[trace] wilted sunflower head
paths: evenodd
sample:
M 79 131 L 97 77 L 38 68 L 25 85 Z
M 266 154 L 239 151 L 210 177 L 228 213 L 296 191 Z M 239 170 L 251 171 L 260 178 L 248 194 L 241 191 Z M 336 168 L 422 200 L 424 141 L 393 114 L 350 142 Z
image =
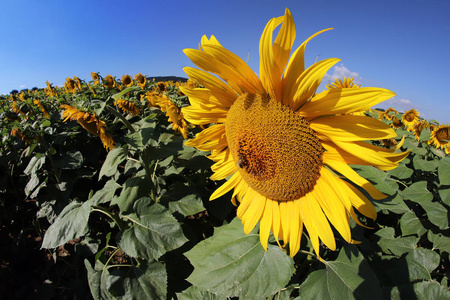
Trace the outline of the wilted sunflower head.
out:
M 133 83 L 132 77 L 131 76 L 127 74 L 128 75 L 123 75 L 121 79 L 122 84 L 126 87 L 130 87 Z
M 403 114 L 402 119 L 403 124 L 406 126 L 408 131 L 413 131 L 414 126 L 419 120 L 419 112 L 415 109 L 411 109 Z
M 420 136 L 423 130 L 427 128 L 430 128 L 430 124 L 425 120 L 424 120 L 417 122 L 413 127 L 413 131 L 412 131 L 415 138 L 415 140 L 419 141 L 420 140 Z
M 402 121 L 396 117 L 392 117 L 392 123 L 390 124 L 391 126 L 392 127 L 396 129 L 403 127 L 404 125 Z
M 113 148 L 115 148 L 113 139 L 107 132 L 107 127 L 106 123 L 94 114 L 86 111 L 80 110 L 73 106 L 69 105 L 62 105 L 59 107 L 63 110 L 62 117 L 64 122 L 70 119 L 71 120 L 76 121 L 87 131 L 97 136 L 99 136 L 103 144 L 107 151 Z
M 76 76 L 74 76 L 74 80 L 79 90 L 82 90 L 82 84 L 80 78 L 79 78 Z
M 116 86 L 116 82 L 113 76 L 112 75 L 108 75 L 104 78 L 103 79 L 103 83 L 105 87 L 110 88 L 114 88 Z
M 282 247 L 289 243 L 290 255 L 295 255 L 299 250 L 303 227 L 307 230 L 315 251 L 319 254 L 319 239 L 333 251 L 336 247 L 332 225 L 347 242 L 352 242 L 349 223 L 350 216 L 361 225 L 353 208 L 371 219 L 376 219 L 376 210 L 360 189 L 365 190 L 374 200 L 386 197 L 368 181 L 358 175 L 348 164 L 372 165 L 384 170 L 394 169 L 409 152 L 396 153 L 392 150 L 375 146 L 364 141 L 375 139 L 386 139 L 396 137 L 396 132 L 383 122 L 370 117 L 350 114 L 364 111 L 377 104 L 392 97 L 394 93 L 386 89 L 365 87 L 361 88 L 346 87 L 329 89 L 319 93 L 315 93 L 326 72 L 340 60 L 331 58 L 320 61 L 306 68 L 304 61 L 305 46 L 313 37 L 329 29 L 323 30 L 311 36 L 291 55 L 291 50 L 297 33 L 290 11 L 286 9 L 285 15 L 269 21 L 262 34 L 259 47 L 260 57 L 260 79 L 242 59 L 223 47 L 214 36 L 202 37 L 199 49 L 185 49 L 184 53 L 201 69 L 187 67 L 183 69 L 190 79 L 198 83 L 202 88 L 181 87 L 182 92 L 188 96 L 191 106 L 182 108 L 183 116 L 189 123 L 208 127 L 184 144 L 211 152 L 208 158 L 214 161 L 212 180 L 229 179 L 211 195 L 211 200 L 216 199 L 233 189 L 232 202 L 238 204 L 237 215 L 242 221 L 247 234 L 260 222 L 260 241 L 266 250 L 270 231 Z M 274 40 L 274 33 L 279 26 L 278 32 Z
M 145 88 L 146 82 L 146 77 L 140 73 L 139 72 L 136 76 L 135 74 L 135 80 L 139 86 L 143 89 Z
M 138 115 L 140 114 L 140 110 L 136 105 L 136 104 L 130 101 L 124 99 L 120 99 L 116 101 L 115 100 L 114 104 L 129 114 L 134 115 Z
M 91 78 L 92 78 L 94 86 L 96 84 L 99 84 L 99 80 L 100 80 L 98 73 L 93 72 L 89 73 L 91 74 Z
M 168 117 L 168 121 L 172 123 L 172 129 L 177 131 L 181 133 L 184 139 L 188 139 L 188 130 L 190 127 L 187 123 L 183 116 L 183 114 L 179 108 L 171 101 L 168 98 L 166 108 L 166 116 Z
M 74 80 L 72 78 L 68 77 L 67 76 L 64 86 L 67 92 L 71 93 L 75 93 L 76 91 L 76 84 Z

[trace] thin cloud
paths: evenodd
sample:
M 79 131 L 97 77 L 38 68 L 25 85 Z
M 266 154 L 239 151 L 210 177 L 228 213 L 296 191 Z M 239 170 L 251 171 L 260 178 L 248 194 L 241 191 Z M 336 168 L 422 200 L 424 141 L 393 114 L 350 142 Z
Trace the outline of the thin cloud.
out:
M 324 79 L 329 82 L 334 82 L 335 78 L 344 79 L 344 77 L 348 77 L 346 78 L 352 77 L 354 78 L 354 82 L 359 85 L 361 84 L 362 79 L 359 73 L 351 71 L 347 68 L 341 63 L 340 65 L 336 65 L 332 70 L 332 72 L 330 75 L 329 73 L 325 74 Z
M 395 108 L 398 111 L 407 111 L 415 107 L 411 100 L 402 98 L 398 98 L 394 97 L 394 98 L 389 99 L 377 105 L 376 107 L 384 108 L 385 109 L 391 107 Z

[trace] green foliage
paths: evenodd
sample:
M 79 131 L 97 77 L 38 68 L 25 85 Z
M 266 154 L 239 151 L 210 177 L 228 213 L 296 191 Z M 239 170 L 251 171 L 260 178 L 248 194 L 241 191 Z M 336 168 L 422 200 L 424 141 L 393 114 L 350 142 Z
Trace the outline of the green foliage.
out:
M 148 80 L 145 86 L 124 88 L 118 80 L 114 88 L 82 81 L 80 86 L 72 93 L 56 87 L 10 95 L 1 99 L 0 114 L 2 141 L 0 149 L 0 252 L 2 259 L 0 271 L 5 298 L 28 298 L 59 299 L 63 298 L 126 299 L 385 299 L 450 299 L 448 288 L 450 236 L 449 225 L 450 191 L 450 158 L 442 151 L 430 145 L 431 130 L 427 128 L 417 137 L 403 128 L 397 129 L 396 143 L 405 135 L 405 142 L 398 151 L 411 150 L 411 154 L 394 170 L 384 171 L 368 166 L 351 166 L 362 176 L 370 181 L 388 197 L 381 200 L 372 200 L 378 212 L 378 219 L 374 222 L 361 218 L 367 229 L 352 223 L 352 237 L 360 244 L 349 245 L 342 241 L 337 233 L 337 250 L 331 251 L 322 246 L 320 258 L 315 255 L 305 233 L 299 253 L 291 259 L 271 236 L 267 251 L 261 245 L 257 226 L 250 234 L 244 234 L 242 224 L 236 217 L 236 209 L 230 202 L 231 192 L 210 203 L 209 196 L 222 183 L 210 180 L 212 162 L 205 157 L 205 153 L 184 145 L 182 135 L 174 130 L 165 113 L 165 106 L 169 101 L 180 107 L 187 105 L 187 98 L 179 92 L 179 83 L 168 82 L 160 83 Z M 103 148 L 102 135 L 89 132 L 78 121 L 62 120 L 62 105 L 70 105 L 105 122 L 105 131 L 114 141 L 114 147 L 108 151 Z M 117 106 L 115 100 L 126 99 L 140 109 L 140 115 L 134 115 Z M 159 103 L 152 102 L 146 93 L 156 93 Z M 201 128 L 190 128 L 190 138 Z M 39 100 L 44 110 L 36 104 L 35 99 Z M 372 110 L 371 117 L 379 117 Z

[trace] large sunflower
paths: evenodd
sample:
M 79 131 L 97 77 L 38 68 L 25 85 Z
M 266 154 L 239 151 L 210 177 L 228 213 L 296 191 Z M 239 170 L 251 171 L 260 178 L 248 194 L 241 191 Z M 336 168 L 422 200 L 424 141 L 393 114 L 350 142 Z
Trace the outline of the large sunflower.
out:
M 444 150 L 446 154 L 450 154 L 450 126 L 448 125 L 441 125 L 439 126 L 435 126 L 431 133 L 431 138 L 430 136 L 429 144 L 433 144 L 435 147 L 439 149 L 439 148 Z
M 249 233 L 260 220 L 260 241 L 267 250 L 268 239 L 271 231 L 282 247 L 289 243 L 290 255 L 294 256 L 299 250 L 302 232 L 306 228 L 315 251 L 319 254 L 319 238 L 328 248 L 335 250 L 336 246 L 331 224 L 347 242 L 352 242 L 349 223 L 350 216 L 359 224 L 354 208 L 371 219 L 376 219 L 376 210 L 358 187 L 366 191 L 374 200 L 386 197 L 366 180 L 358 175 L 348 164 L 372 165 L 384 170 L 393 169 L 409 152 L 396 153 L 392 150 L 375 146 L 364 141 L 375 139 L 388 139 L 396 136 L 395 131 L 381 121 L 368 117 L 348 114 L 365 110 L 395 95 L 391 91 L 379 88 L 335 88 L 316 94 L 316 90 L 327 70 L 340 60 L 335 58 L 322 60 L 305 69 L 304 62 L 305 45 L 315 36 L 329 29 L 314 34 L 290 55 L 296 33 L 295 26 L 290 11 L 286 9 L 285 16 L 271 19 L 267 24 L 260 40 L 260 79 L 243 60 L 223 47 L 214 36 L 201 38 L 200 50 L 184 49 L 185 54 L 202 70 L 189 67 L 184 68 L 189 78 L 199 83 L 203 88 L 180 87 L 189 98 L 191 106 L 182 109 L 185 118 L 193 125 L 211 125 L 185 144 L 203 151 L 211 151 L 209 158 L 215 162 L 211 179 L 216 180 L 229 179 L 211 195 L 211 201 L 233 189 L 232 202 L 240 201 L 237 213 L 243 224 L 245 233 Z M 281 24 L 279 31 L 273 42 L 273 32 Z

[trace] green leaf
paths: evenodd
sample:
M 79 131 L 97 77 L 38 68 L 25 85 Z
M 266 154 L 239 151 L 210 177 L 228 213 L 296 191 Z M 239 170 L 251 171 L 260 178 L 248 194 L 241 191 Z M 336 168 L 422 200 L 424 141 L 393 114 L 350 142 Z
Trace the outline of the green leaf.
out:
M 431 250 L 423 248 L 417 248 L 407 254 L 406 259 L 409 264 L 414 263 L 412 262 L 419 264 L 426 270 L 430 273 L 438 267 L 440 262 L 440 255 L 435 252 Z M 419 279 L 426 279 L 424 278 L 416 278 Z M 411 274 L 411 269 L 410 272 Z M 430 278 L 431 280 L 431 275 Z
M 62 155 L 62 158 L 54 160 L 54 166 L 59 169 L 68 169 L 72 170 L 81 168 L 83 164 L 84 161 L 82 153 L 80 151 L 77 151 L 73 152 L 67 152 Z
M 420 203 L 423 201 L 430 201 L 433 199 L 433 195 L 428 191 L 427 186 L 427 182 L 425 181 L 420 181 L 412 184 L 408 187 L 402 191 L 400 193 L 403 199 L 408 200 L 414 201 L 415 202 Z
M 96 260 L 95 270 L 86 259 L 85 264 L 88 274 L 88 280 L 91 293 L 94 299 L 146 299 L 167 299 L 167 273 L 163 264 L 159 262 L 154 262 L 150 263 L 143 261 L 137 266 L 124 266 L 120 268 L 109 268 Z
M 449 291 L 434 281 L 425 281 L 412 284 L 406 284 L 395 287 L 391 290 L 389 295 L 386 295 L 386 298 L 393 300 L 413 299 L 422 300 L 438 299 L 441 300 L 450 300 L 450 295 Z
M 32 157 L 29 162 L 24 172 L 26 175 L 30 175 L 33 173 L 35 173 L 44 165 L 46 157 L 45 155 L 40 155 L 40 157 L 37 157 L 37 155 L 33 157 Z
M 76 202 L 74 201 L 65 207 L 55 220 L 55 221 L 48 229 L 45 234 L 42 245 L 42 248 L 55 248 L 69 241 L 85 235 L 88 229 L 88 221 L 91 208 L 91 201 L 87 201 L 83 203 Z
M 399 165 L 398 167 L 394 169 L 389 171 L 389 174 L 399 179 L 406 179 L 411 177 L 411 176 L 414 172 L 415 171 L 409 168 L 404 165 Z
M 146 176 L 138 176 L 136 177 L 129 178 L 125 181 L 120 195 L 112 200 L 111 205 L 117 204 L 119 206 L 121 213 L 128 213 L 132 208 L 135 201 L 136 200 L 142 197 L 145 197 L 149 195 L 152 187 L 151 179 Z
M 390 196 L 390 197 L 384 199 L 376 200 L 372 202 L 377 209 L 377 211 L 384 209 L 388 210 L 391 212 L 398 214 L 403 214 L 410 211 L 410 208 L 406 205 L 401 197 L 397 194 L 396 193 L 395 197 Z
M 414 168 L 417 170 L 423 170 L 421 171 L 431 172 L 435 171 L 438 166 L 439 162 L 438 160 L 426 160 L 419 157 L 421 156 L 415 155 L 413 159 Z
M 424 141 L 429 141 L 429 140 L 431 136 L 431 132 L 430 128 L 426 128 L 422 130 L 419 137 L 419 140 L 423 142 Z
M 400 220 L 400 225 L 403 237 L 404 236 L 413 235 L 415 234 L 419 236 L 419 237 L 428 231 L 424 228 L 419 218 L 417 218 L 415 214 L 412 212 L 407 212 L 405 213 L 404 213 Z
M 112 201 L 114 197 L 114 195 L 116 191 L 120 186 L 115 180 L 111 179 L 107 181 L 102 189 L 97 191 L 90 199 L 92 201 L 92 205 L 97 205 L 103 203 L 107 203 Z
M 390 227 L 386 227 L 377 231 L 374 235 L 379 237 L 379 241 L 377 243 L 383 252 L 388 253 L 393 252 L 391 253 L 397 256 L 401 256 L 404 253 L 415 249 L 417 243 L 419 239 L 419 237 L 410 236 L 406 237 L 394 237 L 394 228 Z
M 398 188 L 398 184 L 394 180 L 390 178 L 388 173 L 371 166 L 358 166 L 360 165 L 352 167 L 357 171 L 359 175 L 366 179 L 370 181 L 381 191 L 385 194 L 389 195 L 393 195 L 397 192 Z
M 426 212 L 429 220 L 430 220 L 430 222 L 437 226 L 441 229 L 447 229 L 449 225 L 449 213 L 448 211 L 441 203 L 437 202 L 432 202 L 429 200 L 418 202 Z
M 164 206 L 153 202 L 150 198 L 139 198 L 134 205 L 134 213 L 122 217 L 132 222 L 131 227 L 119 233 L 118 238 L 118 244 L 121 249 L 125 251 L 128 255 L 149 260 L 157 259 L 165 253 L 181 246 L 187 241 L 178 222 L 167 210 Z
M 447 187 L 445 188 L 441 186 L 438 191 L 440 197 L 442 202 L 449 206 L 450 206 L 450 188 Z
M 439 161 L 438 172 L 439 180 L 441 185 L 450 185 L 450 156 L 446 156 L 446 157 L 442 159 Z
M 200 300 L 198 299 L 207 300 L 222 300 L 229 299 L 225 296 L 221 296 L 215 295 L 215 294 L 208 291 L 202 290 L 195 286 L 191 286 L 185 290 L 181 293 L 177 293 L 177 296 L 178 300 Z
M 433 250 L 438 249 L 442 251 L 446 251 L 448 254 L 450 251 L 450 237 L 443 235 L 445 234 L 439 233 L 433 233 L 430 229 L 427 234 L 427 237 L 429 241 L 433 243 Z
M 117 101 L 118 100 L 124 95 L 129 92 L 133 91 L 134 90 L 140 89 L 140 87 L 134 86 L 130 87 L 129 87 L 125 89 L 120 92 L 113 95 L 112 96 L 113 99 Z
M 114 175 L 116 173 L 118 165 L 123 162 L 126 158 L 128 154 L 128 148 L 125 144 L 125 146 L 119 148 L 115 148 L 108 152 L 108 154 L 101 168 L 99 175 L 99 180 L 104 176 L 110 177 Z
M 294 268 L 293 260 L 281 248 L 268 244 L 268 252 L 261 246 L 256 227 L 248 236 L 243 231 L 243 227 L 239 219 L 235 218 L 231 223 L 217 228 L 213 236 L 201 242 L 185 254 L 194 267 L 194 272 L 186 279 L 198 288 L 218 294 L 224 294 L 229 297 L 234 296 L 244 299 L 262 299 L 275 293 L 286 285 L 293 274 Z
M 326 269 L 313 271 L 306 279 L 299 289 L 299 299 L 303 300 L 314 299 L 332 300 L 353 299 L 369 300 L 372 299 L 376 300 L 382 298 L 382 292 L 378 280 L 369 265 L 358 251 L 356 247 L 344 247 L 340 252 L 338 257 L 335 261 L 325 262 Z
M 107 102 L 102 100 L 96 99 L 94 99 L 90 101 L 91 108 L 92 108 L 97 116 L 100 116 L 105 108 L 107 103 L 105 103 Z
M 180 213 L 184 216 L 188 216 L 196 214 L 205 210 L 202 200 L 199 196 L 195 194 L 191 194 L 184 197 L 177 201 L 175 201 L 169 202 L 169 208 L 171 212 L 176 211 Z

